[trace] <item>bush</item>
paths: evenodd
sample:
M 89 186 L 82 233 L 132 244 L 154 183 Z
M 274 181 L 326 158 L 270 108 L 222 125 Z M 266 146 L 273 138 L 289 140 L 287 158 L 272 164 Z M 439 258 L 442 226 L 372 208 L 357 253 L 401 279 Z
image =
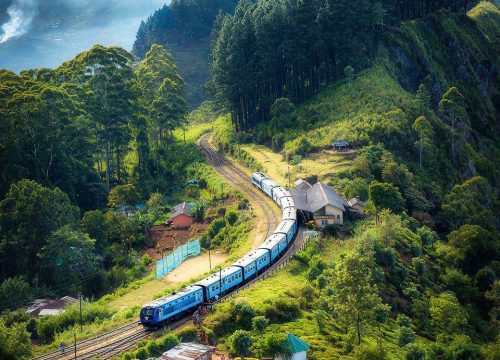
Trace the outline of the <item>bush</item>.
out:
M 252 326 L 254 330 L 259 332 L 263 332 L 267 326 L 269 322 L 269 320 L 264 316 L 257 316 L 252 319 Z
M 384 360 L 386 357 L 385 350 L 381 347 L 378 346 L 374 344 L 364 344 L 358 347 L 357 347 L 354 353 L 354 358 L 358 360 Z
M 195 326 L 187 326 L 181 330 L 177 333 L 178 338 L 183 342 L 192 342 L 196 341 L 197 337 L 197 330 Z
M 241 328 L 249 330 L 252 326 L 252 321 L 256 313 L 254 309 L 248 304 L 244 302 L 239 302 L 234 305 L 231 310 L 231 317 L 236 325 Z
M 249 332 L 242 330 L 237 330 L 229 339 L 232 353 L 237 355 L 246 356 L 250 351 L 251 345 L 252 347 L 253 342 L 252 338 Z
M 228 210 L 226 214 L 226 221 L 229 225 L 233 226 L 236 222 L 238 219 L 238 214 L 237 212 L 233 210 Z
M 420 276 L 424 275 L 426 268 L 425 260 L 421 258 L 413 258 L 412 261 L 413 267 L 416 273 Z
M 418 345 L 414 344 L 410 344 L 406 346 L 407 350 L 405 357 L 406 360 L 424 360 L 425 358 L 425 353 Z
M 175 335 L 174 334 L 170 334 L 163 338 L 164 339 L 159 340 L 159 344 L 162 351 L 164 352 L 169 350 L 175 346 L 180 343 L 180 342 L 179 338 Z
M 406 345 L 414 342 L 416 338 L 415 332 L 409 327 L 404 326 L 400 328 L 398 339 L 398 342 L 400 346 L 404 346 Z
M 411 321 L 411 320 L 407 315 L 403 314 L 399 314 L 397 317 L 397 324 L 401 327 L 411 327 L 412 322 Z
M 150 355 L 145 347 L 141 347 L 143 348 L 140 348 L 134 353 L 135 359 L 143 360 L 148 358 L 149 356 Z
M 291 321 L 296 318 L 300 315 L 300 307 L 298 301 L 294 299 L 286 298 L 279 298 L 271 304 L 267 304 L 264 309 L 264 312 L 267 318 L 271 321 L 282 322 L 286 322 Z

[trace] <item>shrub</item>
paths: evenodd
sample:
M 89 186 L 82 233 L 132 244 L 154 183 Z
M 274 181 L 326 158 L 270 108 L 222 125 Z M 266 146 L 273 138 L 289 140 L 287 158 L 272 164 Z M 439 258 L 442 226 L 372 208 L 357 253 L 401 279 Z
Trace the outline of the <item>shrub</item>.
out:
M 177 333 L 178 338 L 183 342 L 193 342 L 196 340 L 197 336 L 197 330 L 195 326 L 187 326 L 181 330 Z
M 141 347 L 143 348 L 140 348 L 134 353 L 135 359 L 143 360 L 148 358 L 149 356 L 150 355 L 145 347 Z
M 264 312 L 267 318 L 271 321 L 281 322 L 285 322 L 290 321 L 296 318 L 300 315 L 300 307 L 298 301 L 294 299 L 286 298 L 279 298 L 271 304 L 267 304 L 264 309 Z
M 269 322 L 269 320 L 264 316 L 257 316 L 252 319 L 252 326 L 254 330 L 259 332 L 263 332 L 267 326 Z
M 174 347 L 175 346 L 180 343 L 180 341 L 178 337 L 174 334 L 170 334 L 168 335 L 159 341 L 159 344 L 162 351 L 167 351 Z
M 416 273 L 420 276 L 421 276 L 425 273 L 426 267 L 425 260 L 421 258 L 413 258 L 412 261 L 413 267 Z
M 162 351 L 159 345 L 156 341 L 148 341 L 147 346 L 146 344 L 146 349 L 150 356 L 158 356 L 162 354 Z
M 424 360 L 425 358 L 425 353 L 418 345 L 414 344 L 410 344 L 406 346 L 407 350 L 405 357 L 406 360 Z
M 416 338 L 415 332 L 409 327 L 404 326 L 400 328 L 398 339 L 398 342 L 400 346 L 404 346 L 406 345 L 414 342 Z
M 397 317 L 397 322 L 400 327 L 410 327 L 412 322 L 411 323 L 411 319 L 408 316 L 403 314 L 399 314 Z
M 237 354 L 242 356 L 246 356 L 249 352 L 253 342 L 252 338 L 249 332 L 242 330 L 237 330 L 229 339 L 232 353 Z
M 252 325 L 252 320 L 256 314 L 254 309 L 248 304 L 244 302 L 239 302 L 234 305 L 231 310 L 231 317 L 234 323 L 238 325 L 241 328 L 250 329 Z
M 364 344 L 358 347 L 357 347 L 354 353 L 354 358 L 358 360 L 384 360 L 386 357 L 385 350 L 381 347 L 378 346 L 374 344 Z
M 229 225 L 233 226 L 236 222 L 238 219 L 238 214 L 237 212 L 233 210 L 228 210 L 226 214 L 226 221 Z

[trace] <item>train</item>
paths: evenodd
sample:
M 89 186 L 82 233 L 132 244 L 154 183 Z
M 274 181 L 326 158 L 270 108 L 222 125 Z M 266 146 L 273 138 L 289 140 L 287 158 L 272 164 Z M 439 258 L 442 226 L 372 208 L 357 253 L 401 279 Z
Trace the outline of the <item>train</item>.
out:
M 260 247 L 248 253 L 228 267 L 220 270 L 201 280 L 191 285 L 146 304 L 140 309 L 140 323 L 148 329 L 154 329 L 164 326 L 169 322 L 174 321 L 194 312 L 203 304 L 212 303 L 218 299 L 249 282 L 267 269 L 279 259 L 294 240 L 298 229 L 297 211 L 291 193 L 286 189 L 280 186 L 262 172 L 255 172 L 251 178 L 253 185 L 259 189 L 279 205 L 282 211 L 281 221 L 271 235 L 264 241 Z

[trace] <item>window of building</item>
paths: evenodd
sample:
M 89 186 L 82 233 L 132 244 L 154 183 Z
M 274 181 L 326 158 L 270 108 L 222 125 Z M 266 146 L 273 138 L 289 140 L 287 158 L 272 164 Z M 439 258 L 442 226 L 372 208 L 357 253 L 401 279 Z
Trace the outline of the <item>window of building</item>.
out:
M 337 220 L 340 220 L 340 215 L 337 215 Z

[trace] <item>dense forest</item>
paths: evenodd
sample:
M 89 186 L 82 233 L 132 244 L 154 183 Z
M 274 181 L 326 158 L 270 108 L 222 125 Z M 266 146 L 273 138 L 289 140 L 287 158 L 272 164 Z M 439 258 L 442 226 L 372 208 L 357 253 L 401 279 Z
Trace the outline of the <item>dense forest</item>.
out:
M 6 70 L 0 71 L 0 130 L 3 134 L 0 143 L 0 308 L 15 308 L 35 296 L 74 294 L 80 292 L 88 296 L 98 296 L 122 285 L 129 280 L 143 276 L 147 259 L 139 260 L 134 249 L 143 246 L 145 241 L 144 231 L 154 220 L 154 214 L 164 203 L 163 197 L 155 192 L 171 193 L 185 174 L 185 167 L 200 156 L 194 147 L 175 141 L 172 132 L 186 123 L 186 106 L 183 80 L 179 75 L 170 55 L 163 47 L 154 45 L 141 62 L 136 62 L 134 56 L 120 48 L 97 45 L 55 69 L 40 69 L 23 71 L 18 75 Z M 136 209 L 135 204 L 145 203 L 145 209 Z
M 208 95 L 204 89 L 205 84 L 210 78 L 209 58 L 210 54 L 210 37 L 214 20 L 219 13 L 233 13 L 237 3 L 236 0 L 175 0 L 154 12 L 146 21 L 142 21 L 138 29 L 132 52 L 139 58 L 143 58 L 153 44 L 159 44 L 165 46 L 173 55 L 181 75 L 187 81 L 186 94 L 188 105 L 193 108 L 201 104 L 203 100 L 207 99 Z
M 344 76 L 344 69 L 348 66 L 355 69 L 364 69 L 372 63 L 383 34 L 401 21 L 420 17 L 441 9 L 462 10 L 467 7 L 467 2 L 447 1 L 386 1 L 380 2 L 358 1 L 258 1 L 240 1 L 234 15 L 219 16 L 214 26 L 213 52 L 212 57 L 213 90 L 217 96 L 230 110 L 238 129 L 247 130 L 268 118 L 271 106 L 276 98 L 285 97 L 296 103 L 309 98 L 327 84 Z

